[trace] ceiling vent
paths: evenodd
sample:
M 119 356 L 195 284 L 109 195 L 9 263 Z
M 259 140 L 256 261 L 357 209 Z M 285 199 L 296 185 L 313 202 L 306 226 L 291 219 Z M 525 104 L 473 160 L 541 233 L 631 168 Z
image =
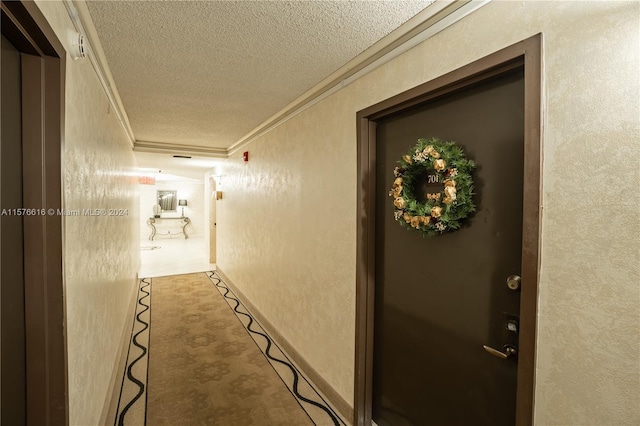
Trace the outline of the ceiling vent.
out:
M 189 159 L 193 158 L 191 156 L 177 155 L 173 155 L 173 158 L 180 158 Z

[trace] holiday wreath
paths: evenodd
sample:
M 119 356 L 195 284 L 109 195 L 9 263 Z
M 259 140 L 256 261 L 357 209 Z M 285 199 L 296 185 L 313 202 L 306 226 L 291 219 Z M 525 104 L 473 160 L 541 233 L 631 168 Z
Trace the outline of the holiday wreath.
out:
M 466 158 L 462 149 L 453 142 L 443 142 L 436 138 L 419 139 L 414 147 L 397 162 L 401 165 L 395 168 L 393 186 L 389 194 L 393 199 L 395 220 L 405 227 L 420 230 L 423 236 L 432 236 L 459 229 L 462 220 L 476 210 L 473 201 L 473 181 L 470 173 L 475 167 L 474 162 Z M 427 187 L 425 194 L 420 194 L 421 187 Z M 433 190 L 435 185 L 437 190 Z

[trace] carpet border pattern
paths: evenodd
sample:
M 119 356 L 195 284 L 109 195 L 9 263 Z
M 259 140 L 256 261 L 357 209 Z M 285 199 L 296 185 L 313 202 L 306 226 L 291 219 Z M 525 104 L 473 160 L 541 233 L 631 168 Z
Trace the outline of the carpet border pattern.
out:
M 253 340 L 294 398 L 316 426 L 346 426 L 345 422 L 327 402 L 306 377 L 289 358 L 227 285 L 215 271 L 206 271 L 206 275 Z M 123 374 L 114 422 L 114 426 L 136 425 L 147 425 L 147 392 L 150 330 L 151 324 L 151 294 L 152 278 L 141 278 L 139 282 L 137 301 L 125 367 Z
M 149 351 L 151 295 L 150 294 L 151 278 L 141 278 L 139 284 L 136 311 L 133 322 L 130 342 L 116 411 L 115 426 L 124 426 L 127 419 L 127 424 L 140 423 L 141 419 L 146 424 L 147 389 L 148 375 L 148 359 Z
M 212 283 L 224 298 L 227 303 L 265 357 L 302 408 L 308 415 L 314 424 L 318 426 L 346 426 L 346 424 L 336 412 L 326 401 L 310 382 L 291 361 L 288 357 L 254 317 L 246 307 L 237 297 L 220 276 L 214 271 L 208 271 L 207 275 Z

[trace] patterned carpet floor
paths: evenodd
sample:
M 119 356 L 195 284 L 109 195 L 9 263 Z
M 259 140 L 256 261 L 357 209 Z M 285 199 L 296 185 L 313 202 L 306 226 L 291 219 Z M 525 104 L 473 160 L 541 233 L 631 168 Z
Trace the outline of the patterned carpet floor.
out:
M 146 279 L 140 281 L 139 298 L 125 372 L 122 383 L 115 425 L 345 425 L 345 423 L 287 357 L 222 280 L 213 272 Z

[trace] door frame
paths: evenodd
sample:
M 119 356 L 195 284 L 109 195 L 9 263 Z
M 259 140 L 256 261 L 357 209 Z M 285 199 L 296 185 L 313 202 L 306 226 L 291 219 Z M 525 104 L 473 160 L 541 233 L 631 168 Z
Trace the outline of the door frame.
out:
M 62 197 L 62 160 L 64 131 L 66 51 L 37 5 L 30 0 L 10 1 L 1 0 L 2 33 L 21 53 L 22 100 L 23 208 L 45 209 L 45 214 L 24 216 L 24 271 L 26 344 L 26 413 L 28 425 L 65 425 L 69 424 L 65 297 L 63 274 L 63 244 Z
M 524 68 L 524 158 L 522 276 L 516 406 L 516 425 L 521 426 L 532 425 L 533 419 L 537 303 L 540 260 L 540 242 L 542 194 L 542 121 L 543 117 L 542 92 L 543 82 L 542 37 L 540 33 L 414 88 L 376 104 L 357 113 L 358 177 L 356 301 L 355 383 L 354 388 L 354 425 L 367 426 L 371 424 L 372 410 L 374 328 L 376 188 L 375 174 L 376 162 L 376 130 L 378 121 L 397 113 L 450 94 L 470 88 L 516 68 Z
M 209 190 L 208 194 L 209 208 L 209 215 L 208 219 L 209 223 L 209 263 L 216 264 L 217 256 L 217 183 L 215 177 L 210 175 L 209 178 Z

